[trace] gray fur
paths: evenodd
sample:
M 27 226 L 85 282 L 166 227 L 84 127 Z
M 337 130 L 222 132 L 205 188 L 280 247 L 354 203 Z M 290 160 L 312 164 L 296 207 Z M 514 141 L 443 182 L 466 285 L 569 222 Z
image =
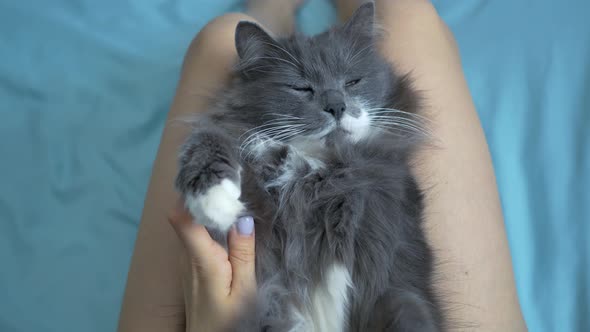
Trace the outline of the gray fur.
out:
M 349 23 L 313 37 L 296 36 L 275 40 L 253 23 L 241 22 L 236 29 L 236 46 L 240 59 L 235 70 L 235 80 L 217 99 L 216 106 L 196 121 L 194 132 L 182 147 L 176 187 L 184 195 L 202 193 L 225 178 L 241 182 L 241 198 L 256 221 L 256 269 L 259 288 L 256 298 L 231 329 L 238 331 L 288 331 L 302 323 L 293 314 L 293 308 L 309 311 L 311 293 L 322 281 L 327 267 L 336 262 L 344 265 L 351 272 L 353 288 L 349 294 L 349 308 L 345 326 L 348 331 L 443 331 L 444 319 L 433 285 L 433 256 L 424 236 L 422 194 L 409 167 L 409 160 L 423 140 L 418 113 L 419 101 L 406 76 L 397 75 L 373 47 L 377 36 L 373 28 L 373 4 L 362 5 Z M 396 109 L 405 111 L 381 113 L 383 122 L 375 120 L 370 134 L 353 141 L 337 124 L 337 107 L 344 107 L 343 113 L 358 117 L 363 107 Z M 304 324 L 299 330 L 309 330 Z

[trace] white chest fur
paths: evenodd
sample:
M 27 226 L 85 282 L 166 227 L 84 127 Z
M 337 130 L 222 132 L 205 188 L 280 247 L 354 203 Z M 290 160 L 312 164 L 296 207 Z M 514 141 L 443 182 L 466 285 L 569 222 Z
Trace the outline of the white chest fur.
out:
M 314 331 L 320 332 L 329 331 L 343 331 L 348 318 L 349 290 L 352 285 L 349 271 L 342 264 L 336 264 L 329 268 L 322 283 L 316 288 L 312 294 L 312 308 L 311 316 L 313 323 Z
M 323 154 L 323 143 L 319 144 L 313 142 L 307 141 L 299 141 L 291 143 L 289 153 L 281 168 L 281 172 L 279 176 L 266 184 L 267 188 L 272 187 L 284 188 L 287 184 L 300 179 L 301 174 L 298 174 L 298 170 L 307 168 L 308 165 L 313 170 L 319 169 L 325 166 L 321 159 L 321 155 Z
M 289 332 L 339 332 L 344 330 L 347 325 L 349 314 L 349 292 L 352 287 L 352 284 L 349 271 L 342 264 L 335 264 L 328 269 L 324 275 L 324 279 L 311 293 L 311 302 L 302 312 L 293 306 L 292 317 L 295 324 Z
M 305 313 L 295 309 L 292 317 L 298 322 L 292 331 L 300 332 L 342 332 L 347 325 L 349 310 L 349 292 L 352 286 L 350 273 L 346 267 L 341 264 L 334 264 L 325 271 L 322 282 L 311 292 L 311 302 Z M 282 174 L 269 185 L 280 187 L 298 179 L 295 175 L 298 168 L 305 164 L 314 170 L 324 167 L 321 157 L 324 152 L 324 144 L 316 141 L 302 141 L 290 143 L 291 149 L 290 153 L 282 167 Z

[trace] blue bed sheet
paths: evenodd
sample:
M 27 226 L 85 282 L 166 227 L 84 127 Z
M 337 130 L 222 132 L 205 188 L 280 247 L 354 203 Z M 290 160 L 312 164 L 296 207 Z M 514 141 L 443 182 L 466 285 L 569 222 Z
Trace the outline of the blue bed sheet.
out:
M 177 79 L 182 56 L 191 38 L 209 19 L 240 6 L 238 0 L 115 0 L 0 1 L 0 331 L 115 331 L 122 294 L 151 167 Z M 496 0 L 448 1 L 434 0 L 437 9 L 456 35 L 462 54 L 464 69 L 488 139 L 498 179 L 522 308 L 531 331 L 590 331 L 590 243 L 590 194 L 586 191 L 590 184 L 590 31 L 587 21 L 590 2 L 583 0 L 552 1 Z M 300 14 L 302 29 L 314 33 L 328 26 L 336 18 L 327 0 L 311 0 Z

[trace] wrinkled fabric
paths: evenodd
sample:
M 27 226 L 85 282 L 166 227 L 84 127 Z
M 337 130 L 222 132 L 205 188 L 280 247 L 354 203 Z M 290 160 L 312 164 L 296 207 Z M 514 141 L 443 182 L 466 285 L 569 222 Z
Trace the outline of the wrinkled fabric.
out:
M 0 1 L 0 331 L 114 331 L 151 167 L 179 73 L 182 57 L 192 37 L 208 20 L 225 12 L 240 9 L 240 0 L 104 0 L 65 0 L 43 1 Z M 590 3 L 584 0 L 550 1 L 475 0 L 465 1 L 434 0 L 435 5 L 454 33 L 460 46 L 465 73 L 488 139 L 496 171 L 522 307 L 530 331 L 582 331 L 590 329 L 589 223 L 590 147 L 590 29 L 587 22 Z M 327 0 L 310 0 L 299 16 L 301 28 L 308 33 L 320 31 L 336 19 Z

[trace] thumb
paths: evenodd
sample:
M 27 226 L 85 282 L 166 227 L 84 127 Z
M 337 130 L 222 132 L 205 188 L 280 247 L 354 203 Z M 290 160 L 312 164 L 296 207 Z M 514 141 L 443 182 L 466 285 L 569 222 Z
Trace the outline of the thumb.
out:
M 247 295 L 256 291 L 255 260 L 255 247 L 254 224 L 253 217 L 249 216 L 240 217 L 235 225 L 230 231 L 228 238 L 229 258 L 232 269 L 232 282 L 230 294 L 232 296 L 236 295 L 240 296 Z

